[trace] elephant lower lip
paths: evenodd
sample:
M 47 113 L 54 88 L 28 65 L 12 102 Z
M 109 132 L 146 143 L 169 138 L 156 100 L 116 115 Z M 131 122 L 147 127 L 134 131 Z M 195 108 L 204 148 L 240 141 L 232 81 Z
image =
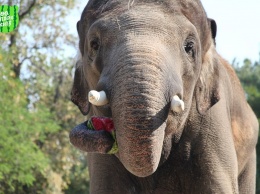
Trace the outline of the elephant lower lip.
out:
M 104 153 L 108 153 L 111 149 L 112 148 L 115 141 L 114 140 L 110 133 L 104 130 L 91 130 L 87 127 L 86 122 L 85 122 L 78 125 L 73 129 L 71 130 L 70 135 L 70 141 L 74 146 L 83 151 L 87 152 Z

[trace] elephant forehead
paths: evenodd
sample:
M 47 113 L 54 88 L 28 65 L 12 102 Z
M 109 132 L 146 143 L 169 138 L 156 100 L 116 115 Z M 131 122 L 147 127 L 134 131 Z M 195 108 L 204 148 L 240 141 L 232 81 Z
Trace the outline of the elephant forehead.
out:
M 144 26 L 149 27 L 155 30 L 166 31 L 174 26 L 180 26 L 185 23 L 184 22 L 186 18 L 183 15 L 180 11 L 179 11 L 165 12 L 160 8 L 162 7 L 154 7 L 152 8 L 146 5 L 141 5 L 126 11 L 119 16 L 117 18 L 119 23 L 121 27 L 125 26 L 129 28 L 138 27 L 142 27 Z M 162 29 L 161 26 L 165 26 Z
M 116 32 L 118 39 L 121 32 L 124 35 L 121 37 L 146 37 L 153 36 L 153 39 L 157 37 L 162 40 L 166 39 L 165 42 L 169 42 L 174 41 L 175 38 L 179 39 L 182 35 L 193 34 L 193 35 L 197 34 L 196 29 L 192 23 L 178 10 L 172 10 L 172 12 L 165 12 L 159 5 L 158 9 L 154 6 L 152 10 L 149 6 L 142 4 L 131 9 L 127 9 L 119 14 L 111 13 L 107 15 L 103 14 L 92 24 L 89 31 L 93 31 L 97 30 L 100 34 L 104 33 L 113 34 Z
M 140 7 L 142 7 L 143 10 L 146 6 L 146 10 L 143 11 L 144 15 L 148 16 L 147 10 L 151 10 L 154 13 L 159 10 L 165 13 L 169 13 L 173 15 L 177 13 L 181 13 L 192 20 L 195 24 L 196 23 L 200 22 L 202 18 L 207 18 L 206 14 L 202 5 L 199 0 L 90 0 L 84 10 L 82 14 L 81 20 L 96 19 L 105 15 L 109 15 L 114 14 L 116 17 L 126 11 Z
M 104 17 L 112 17 L 117 20 L 119 16 L 131 10 L 138 10 L 142 9 L 143 16 L 146 20 L 149 19 L 154 20 L 154 15 L 159 16 L 157 21 L 166 22 L 170 25 L 171 23 L 175 23 L 177 21 L 169 21 L 164 18 L 166 15 L 172 18 L 176 17 L 178 15 L 182 15 L 194 25 L 199 35 L 201 41 L 203 53 L 204 56 L 210 45 L 211 41 L 210 29 L 208 25 L 207 16 L 201 3 L 200 0 L 90 0 L 88 4 L 85 8 L 81 17 L 81 21 L 85 27 L 85 25 L 89 26 L 98 19 Z

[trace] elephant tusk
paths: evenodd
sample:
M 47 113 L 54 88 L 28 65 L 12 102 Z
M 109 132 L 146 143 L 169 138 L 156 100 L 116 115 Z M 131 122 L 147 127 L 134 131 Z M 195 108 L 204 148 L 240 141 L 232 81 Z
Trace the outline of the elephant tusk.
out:
M 99 91 L 91 90 L 88 95 L 88 99 L 90 103 L 96 106 L 102 106 L 108 104 L 108 100 L 105 92 L 103 91 L 97 92 Z
M 179 112 L 184 111 L 184 103 L 176 94 L 172 99 L 171 103 L 171 107 L 172 111 L 179 113 Z

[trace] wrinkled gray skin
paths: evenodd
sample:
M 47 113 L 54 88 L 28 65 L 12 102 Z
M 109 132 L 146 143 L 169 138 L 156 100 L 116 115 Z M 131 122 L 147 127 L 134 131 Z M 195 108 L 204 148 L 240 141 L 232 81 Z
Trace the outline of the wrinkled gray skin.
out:
M 214 39 L 216 35 L 216 26 L 213 20 L 208 19 L 200 1 L 194 0 L 90 0 L 83 12 L 81 19 L 77 25 L 80 41 L 79 46 L 83 58 L 78 62 L 72 92 L 72 101 L 78 105 L 83 114 L 112 117 L 115 125 L 119 150 L 116 155 L 102 154 L 107 152 L 111 147 L 113 141 L 103 132 L 92 138 L 81 125 L 72 130 L 70 137 L 72 144 L 80 149 L 88 152 L 88 162 L 90 173 L 90 194 L 122 194 L 145 193 L 149 194 L 196 193 L 255 193 L 256 156 L 255 149 L 258 133 L 258 123 L 256 117 L 247 103 L 242 89 L 238 79 L 230 65 L 217 54 L 214 45 Z M 88 103 L 87 94 L 92 89 L 106 91 L 110 104 L 100 107 L 92 106 Z M 170 107 L 171 97 L 177 95 L 185 102 L 185 109 L 182 113 L 171 112 Z

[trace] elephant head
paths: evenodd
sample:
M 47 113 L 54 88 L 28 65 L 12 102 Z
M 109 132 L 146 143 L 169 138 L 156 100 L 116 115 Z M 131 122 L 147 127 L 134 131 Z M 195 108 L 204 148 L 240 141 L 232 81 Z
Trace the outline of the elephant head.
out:
M 181 135 L 182 130 L 187 120 L 192 106 L 197 107 L 197 111 L 202 115 L 219 100 L 217 74 L 213 75 L 214 63 L 209 56 L 214 45 L 214 40 L 216 32 L 216 26 L 214 21 L 208 19 L 199 0 L 166 0 L 162 1 L 148 0 L 137 0 L 133 1 L 125 0 L 90 0 L 83 12 L 80 21 L 76 24 L 80 40 L 79 46 L 82 57 L 79 61 L 76 69 L 72 94 L 72 100 L 79 108 L 83 114 L 111 117 L 114 121 L 119 151 L 117 156 L 127 170 L 139 177 L 149 176 L 156 170 L 160 162 L 167 160 L 173 141 L 177 142 Z M 104 91 L 105 97 L 105 103 L 90 105 L 88 97 L 89 90 Z M 185 103 L 185 109 L 180 111 L 171 110 L 171 102 L 176 98 Z M 72 142 L 75 146 L 79 140 L 74 138 Z

